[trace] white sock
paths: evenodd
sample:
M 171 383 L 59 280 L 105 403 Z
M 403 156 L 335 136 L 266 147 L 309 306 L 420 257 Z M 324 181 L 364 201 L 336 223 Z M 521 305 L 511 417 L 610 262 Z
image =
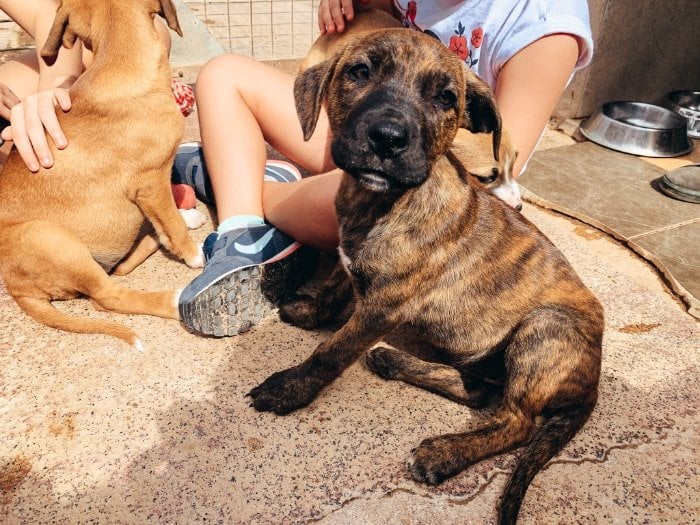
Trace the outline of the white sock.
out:
M 236 229 L 243 228 L 249 226 L 257 226 L 265 224 L 264 218 L 256 215 L 245 215 L 241 214 L 228 217 L 221 221 L 216 231 L 221 234 Z

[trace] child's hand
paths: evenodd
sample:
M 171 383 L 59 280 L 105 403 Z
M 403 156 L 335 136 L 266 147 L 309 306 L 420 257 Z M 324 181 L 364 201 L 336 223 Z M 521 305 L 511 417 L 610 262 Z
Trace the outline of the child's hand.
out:
M 345 31 L 346 23 L 352 21 L 354 14 L 354 10 L 352 0 L 320 0 L 318 14 L 318 21 L 320 33 L 325 34 L 336 32 L 340 32 Z
M 11 125 L 2 131 L 2 139 L 7 140 L 12 140 L 20 155 L 30 171 L 35 172 L 39 170 L 40 165 L 49 169 L 53 164 L 53 158 L 50 152 L 46 136 L 47 132 L 58 149 L 64 149 L 67 145 L 67 140 L 59 124 L 56 112 L 58 107 L 64 112 L 71 109 L 71 100 L 67 89 L 56 88 L 29 95 L 23 102 L 13 105 L 10 114 Z
M 19 99 L 10 88 L 0 83 L 0 117 L 1 117 L 9 121 L 10 117 L 11 108 L 15 105 L 21 101 Z

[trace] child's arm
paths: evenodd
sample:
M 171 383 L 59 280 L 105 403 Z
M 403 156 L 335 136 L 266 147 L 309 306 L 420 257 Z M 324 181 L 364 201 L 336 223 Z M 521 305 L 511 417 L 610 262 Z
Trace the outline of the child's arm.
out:
M 40 56 L 41 50 L 51 28 L 56 10 L 56 3 L 52 0 L 26 0 L 22 2 L 0 1 L 0 7 L 35 40 L 39 72 L 38 84 L 27 90 L 29 94 L 23 98 L 21 104 L 15 104 L 10 113 L 11 126 L 3 131 L 2 137 L 7 140 L 13 140 L 22 158 L 32 171 L 37 171 L 40 163 L 45 167 L 50 167 L 53 163 L 44 129 L 58 148 L 67 146 L 67 140 L 60 127 L 56 115 L 56 105 L 66 112 L 71 108 L 71 102 L 67 90 L 75 81 L 82 71 L 82 45 L 78 41 L 72 49 L 61 48 L 57 58 L 52 64 L 47 64 Z

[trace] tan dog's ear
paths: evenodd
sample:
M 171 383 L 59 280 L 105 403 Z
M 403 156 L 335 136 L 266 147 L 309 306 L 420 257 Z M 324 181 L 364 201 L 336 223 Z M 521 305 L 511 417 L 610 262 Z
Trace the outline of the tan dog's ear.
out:
M 181 38 L 183 35 L 179 22 L 176 10 L 171 0 L 160 0 L 160 9 L 159 14 L 166 20 L 168 27 L 178 34 Z
M 46 41 L 41 51 L 42 58 L 50 65 L 56 60 L 61 45 L 70 48 L 74 45 L 77 37 L 76 33 L 70 28 L 69 15 L 68 9 L 61 4 L 59 4 L 53 23 Z
M 494 159 L 498 161 L 501 139 L 501 117 L 497 107 L 494 95 L 489 86 L 470 69 L 464 66 L 467 91 L 466 95 L 467 97 L 466 112 L 463 127 L 475 133 L 481 132 L 488 133 L 492 133 L 493 141 Z
M 296 109 L 302 128 L 305 141 L 310 139 L 315 129 L 321 108 L 326 97 L 328 86 L 334 70 L 337 59 L 332 59 L 310 67 L 305 70 L 296 77 L 294 84 L 294 96 Z

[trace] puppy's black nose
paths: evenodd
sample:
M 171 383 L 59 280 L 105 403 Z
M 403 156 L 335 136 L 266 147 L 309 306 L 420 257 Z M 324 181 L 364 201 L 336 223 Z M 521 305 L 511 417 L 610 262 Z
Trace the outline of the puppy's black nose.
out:
M 519 204 L 515 206 L 515 210 L 519 212 L 521 212 L 523 208 L 523 207 L 522 203 L 519 203 Z
M 391 121 L 382 121 L 374 124 L 370 127 L 368 133 L 370 146 L 375 153 L 383 158 L 389 158 L 397 156 L 407 148 L 409 140 L 408 132 L 405 126 Z

